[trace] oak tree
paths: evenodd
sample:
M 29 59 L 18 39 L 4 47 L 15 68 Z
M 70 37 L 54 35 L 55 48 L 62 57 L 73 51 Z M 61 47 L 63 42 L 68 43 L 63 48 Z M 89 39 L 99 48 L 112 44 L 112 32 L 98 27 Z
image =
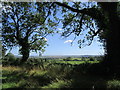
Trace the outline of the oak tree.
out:
M 53 33 L 53 30 L 51 30 L 55 27 L 51 25 L 55 24 L 55 22 L 52 22 L 48 16 L 49 16 L 49 12 L 48 12 L 50 7 L 51 7 L 50 5 L 45 7 L 46 3 L 43 3 L 45 2 L 39 4 L 40 6 L 39 10 L 38 11 L 37 4 L 33 2 L 5 2 L 3 3 L 2 20 L 2 39 L 4 44 L 9 47 L 18 46 L 21 48 L 19 50 L 22 55 L 22 59 L 21 61 L 22 63 L 26 61 L 28 59 L 29 55 L 29 54 L 31 50 L 36 52 L 38 51 L 43 52 L 45 47 L 46 47 L 47 43 L 46 39 L 45 38 L 47 35 Z

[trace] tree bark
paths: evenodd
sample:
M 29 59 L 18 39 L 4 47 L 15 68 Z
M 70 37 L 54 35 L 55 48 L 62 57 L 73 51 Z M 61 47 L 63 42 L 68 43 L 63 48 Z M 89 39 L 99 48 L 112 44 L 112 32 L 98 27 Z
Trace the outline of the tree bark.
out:
M 117 13 L 117 9 L 115 4 L 114 2 L 108 10 L 109 24 L 109 29 L 107 33 L 106 44 L 106 49 L 107 53 L 105 57 L 105 64 L 109 67 L 112 72 L 118 72 L 119 69 L 120 71 L 120 59 L 119 61 L 120 57 L 119 59 L 120 51 L 119 52 L 120 48 L 120 38 L 119 40 L 120 36 L 120 26 L 119 21 L 120 23 L 120 18 Z
M 29 57 L 29 54 L 30 50 L 29 52 L 29 47 L 25 45 L 23 45 L 21 51 L 22 49 L 22 56 L 21 63 L 22 63 L 26 62 Z
M 28 40 L 23 39 L 20 44 L 22 46 L 21 51 L 22 56 L 21 63 L 21 64 L 26 62 L 29 57 L 30 50 L 30 46 L 29 45 Z

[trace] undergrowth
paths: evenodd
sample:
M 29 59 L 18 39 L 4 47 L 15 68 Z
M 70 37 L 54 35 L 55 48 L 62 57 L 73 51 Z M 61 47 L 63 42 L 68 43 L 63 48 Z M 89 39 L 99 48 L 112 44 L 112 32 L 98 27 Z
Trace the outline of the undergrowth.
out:
M 119 78 L 112 78 L 104 75 L 104 73 L 98 73 L 104 71 L 104 69 L 102 66 L 98 66 L 100 65 L 98 61 L 91 59 L 92 60 L 81 61 L 82 63 L 78 64 L 74 64 L 72 63 L 76 60 L 73 59 L 71 59 L 71 64 L 69 63 L 70 61 L 68 60 L 69 62 L 65 61 L 65 58 L 63 63 L 58 63 L 61 61 L 55 61 L 55 60 L 51 62 L 52 61 L 42 60 L 44 61 L 40 60 L 40 61 L 36 59 L 35 63 L 31 58 L 30 61 L 27 62 L 23 65 L 22 66 L 18 65 L 17 66 L 12 64 L 13 65 L 4 65 L 2 68 L 2 87 L 3 89 L 10 88 L 50 88 L 85 88 L 94 89 L 98 88 L 111 89 L 120 89 L 120 82 Z M 76 62 L 80 62 L 80 61 L 80 60 L 77 61 L 77 59 Z M 40 64 L 38 63 L 43 62 Z

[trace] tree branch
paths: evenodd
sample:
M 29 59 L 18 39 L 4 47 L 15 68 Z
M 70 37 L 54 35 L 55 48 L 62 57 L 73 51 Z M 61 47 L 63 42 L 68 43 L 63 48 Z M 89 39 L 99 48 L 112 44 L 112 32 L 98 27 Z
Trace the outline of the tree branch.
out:
M 84 17 L 84 14 L 82 14 L 80 21 L 80 25 L 79 29 L 83 28 L 82 27 L 82 21 Z M 80 29 L 77 34 L 78 37 L 81 31 Z
M 101 11 L 96 8 L 87 8 L 81 9 L 81 10 L 77 8 L 77 9 L 70 6 L 66 4 L 58 2 L 55 2 L 55 4 L 58 4 L 56 5 L 64 7 L 72 11 L 77 13 L 81 13 L 82 14 L 80 22 L 80 29 L 82 25 L 82 20 L 85 14 L 86 15 L 87 15 L 91 17 L 101 23 L 104 23 L 102 21 L 104 20 L 104 16 Z M 101 30 L 102 29 L 97 29 L 99 30 L 95 32 L 94 30 L 90 30 L 94 33 L 93 34 L 91 37 L 92 41 L 94 37 L 98 35 L 98 34 Z M 80 31 L 79 33 L 76 35 L 79 35 Z M 71 33 L 70 32 L 70 34 L 71 34 Z
M 43 38 L 36 38 L 37 39 L 33 39 L 35 40 L 30 43 L 31 44 L 32 44 L 38 40 Z
M 35 24 L 33 25 L 27 30 L 26 35 L 24 38 L 28 38 L 33 32 L 35 30 L 31 30 L 34 26 L 35 28 Z
M 17 8 L 16 10 L 13 6 L 12 11 L 14 15 L 12 15 L 10 16 L 13 21 L 15 24 L 16 32 L 16 36 L 15 37 L 18 41 L 20 37 L 19 26 L 19 24 L 18 21 L 19 23 L 18 18 Z M 17 22 L 15 19 L 15 15 L 17 18 Z M 11 7 L 12 7 L 12 6 L 11 5 Z M 14 9 L 15 9 L 15 10 L 14 11 Z
M 94 8 L 85 8 L 81 10 L 73 8 L 66 4 L 58 2 L 56 2 L 54 3 L 60 6 L 62 6 L 74 12 L 81 13 L 85 14 L 92 17 L 93 18 L 98 20 L 99 19 L 103 17 L 102 14 L 98 9 Z
M 91 40 L 89 44 L 87 45 L 91 45 L 92 42 L 95 36 L 99 35 L 98 34 L 101 30 L 102 29 L 98 29 L 95 33 L 95 31 L 91 29 L 91 30 L 93 33 L 92 37 L 91 35 Z

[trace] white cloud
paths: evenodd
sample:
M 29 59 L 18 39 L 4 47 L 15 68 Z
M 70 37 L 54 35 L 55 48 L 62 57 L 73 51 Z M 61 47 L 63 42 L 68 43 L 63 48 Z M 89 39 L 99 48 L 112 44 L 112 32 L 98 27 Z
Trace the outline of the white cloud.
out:
M 63 43 L 69 43 L 73 42 L 73 40 L 67 40 Z
M 58 30 L 62 31 L 63 29 L 62 28 L 58 28 Z

